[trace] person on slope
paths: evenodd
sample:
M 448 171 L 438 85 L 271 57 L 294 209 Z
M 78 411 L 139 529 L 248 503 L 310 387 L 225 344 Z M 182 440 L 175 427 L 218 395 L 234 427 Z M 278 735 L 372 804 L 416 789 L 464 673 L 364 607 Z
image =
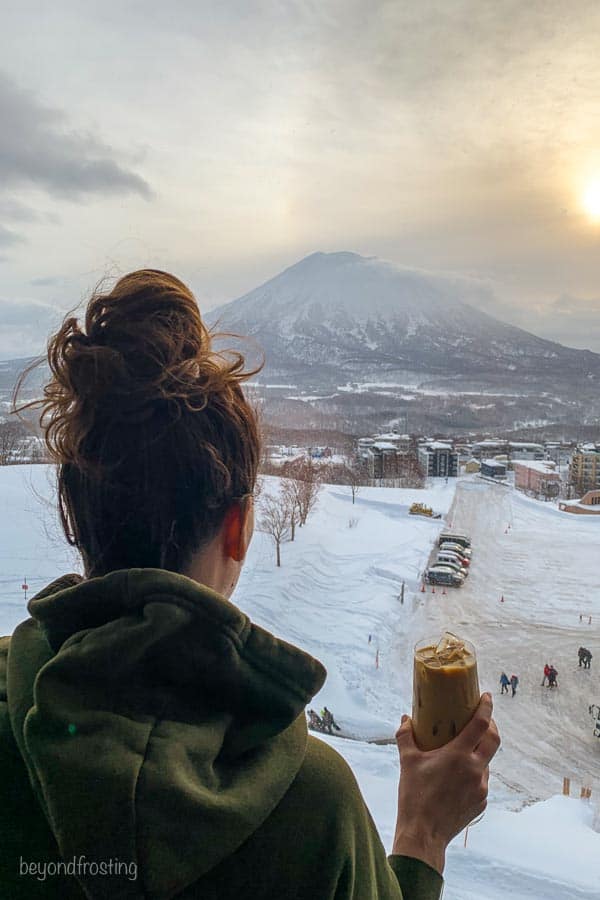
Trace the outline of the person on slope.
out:
M 59 512 L 67 540 L 80 554 L 83 574 L 66 574 L 45 587 L 28 604 L 29 616 L 0 641 L 0 895 L 11 900 L 92 900 L 111 898 L 245 898 L 249 900 L 439 900 L 447 844 L 487 807 L 489 764 L 501 743 L 492 715 L 492 697 L 484 693 L 470 722 L 446 747 L 427 753 L 417 748 L 408 716 L 395 734 L 401 762 L 396 827 L 388 857 L 352 771 L 340 754 L 307 730 L 306 708 L 328 676 L 322 662 L 252 622 L 232 600 L 254 530 L 254 493 L 261 448 L 256 410 L 241 388 L 249 373 L 240 354 L 217 352 L 191 290 L 172 274 L 146 269 L 122 277 L 110 290 L 93 294 L 82 321 L 69 315 L 48 344 L 50 375 L 41 397 L 18 408 L 40 408 L 44 439 L 56 467 Z M 22 874 L 20 864 L 28 860 L 53 865 L 53 878 Z M 77 865 L 85 861 L 127 861 L 126 870 Z
M 322 720 L 325 728 L 329 734 L 333 734 L 333 727 L 335 727 L 338 731 L 342 729 L 339 726 L 335 721 L 333 715 L 329 709 L 325 706 L 321 713 Z
M 548 688 L 554 688 L 558 687 L 558 683 L 557 678 L 558 673 L 555 667 L 551 664 L 548 679 Z
M 550 668 L 549 664 L 546 662 L 543 672 L 543 679 L 541 685 L 541 686 L 545 686 L 545 681 L 549 678 Z
M 505 672 L 502 672 L 500 679 L 501 689 L 501 694 L 508 693 L 508 689 L 511 682 Z
M 512 691 L 512 697 L 514 697 L 516 693 L 519 682 L 519 681 L 518 677 L 514 674 L 512 674 L 510 679 L 510 683 Z
M 308 712 L 309 721 L 308 726 L 311 730 L 324 731 L 324 725 L 322 720 L 317 713 L 313 709 L 309 709 Z

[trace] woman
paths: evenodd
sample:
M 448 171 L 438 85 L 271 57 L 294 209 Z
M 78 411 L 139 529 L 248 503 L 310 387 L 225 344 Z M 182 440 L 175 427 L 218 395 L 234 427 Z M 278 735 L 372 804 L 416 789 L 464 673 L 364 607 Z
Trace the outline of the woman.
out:
M 424 754 L 415 747 L 408 718 L 397 731 L 402 767 L 393 853 L 388 859 L 350 769 L 331 747 L 308 734 L 304 710 L 327 676 L 319 661 L 252 624 L 229 600 L 239 577 L 253 531 L 253 496 L 260 450 L 255 414 L 240 388 L 248 374 L 241 357 L 217 355 L 190 290 L 171 274 L 145 269 L 122 278 L 110 292 L 91 297 L 82 327 L 70 316 L 49 343 L 50 383 L 45 387 L 41 418 L 49 451 L 57 464 L 59 509 L 66 537 L 81 555 L 85 576 L 67 575 L 47 587 L 28 603 L 29 616 L 3 644 L 0 659 L 0 746 L 2 770 L 1 881 L 5 897 L 99 898 L 396 898 L 430 900 L 440 895 L 446 843 L 486 807 L 488 762 L 499 744 L 487 694 L 472 722 L 447 748 Z

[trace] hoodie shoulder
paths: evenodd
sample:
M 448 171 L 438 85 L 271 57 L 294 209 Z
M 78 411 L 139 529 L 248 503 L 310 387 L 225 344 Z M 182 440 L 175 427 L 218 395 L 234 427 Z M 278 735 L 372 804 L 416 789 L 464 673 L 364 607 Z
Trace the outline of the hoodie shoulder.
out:
M 8 652 L 10 644 L 10 636 L 2 636 L 0 639 L 0 700 L 6 701 L 6 676 Z
M 284 896 L 290 900 L 363 900 L 376 897 L 380 900 L 402 900 L 403 895 L 398 881 L 386 857 L 385 851 L 350 767 L 337 751 L 327 743 L 309 735 L 304 761 L 288 791 L 271 815 L 241 848 L 219 866 L 204 880 L 182 896 L 186 900 L 196 900 L 200 897 L 249 896 L 265 900 Z
M 14 755 L 18 753 L 12 731 L 8 709 L 7 684 L 7 675 L 8 655 L 10 644 L 10 636 L 4 636 L 0 638 L 0 757 L 3 757 L 8 751 Z

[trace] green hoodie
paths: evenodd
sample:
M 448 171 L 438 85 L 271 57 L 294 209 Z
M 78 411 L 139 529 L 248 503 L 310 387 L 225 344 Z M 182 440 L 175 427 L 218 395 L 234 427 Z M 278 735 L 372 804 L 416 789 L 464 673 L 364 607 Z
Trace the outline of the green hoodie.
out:
M 131 569 L 88 580 L 70 574 L 52 583 L 28 603 L 31 616 L 0 642 L 0 887 L 1 897 L 118 900 L 182 898 L 314 900 L 391 898 L 409 900 L 438 900 L 442 878 L 423 862 L 400 856 L 387 857 L 349 766 L 329 745 L 307 734 L 304 708 L 325 681 L 326 671 L 317 660 L 252 623 L 236 606 L 187 577 L 157 569 Z

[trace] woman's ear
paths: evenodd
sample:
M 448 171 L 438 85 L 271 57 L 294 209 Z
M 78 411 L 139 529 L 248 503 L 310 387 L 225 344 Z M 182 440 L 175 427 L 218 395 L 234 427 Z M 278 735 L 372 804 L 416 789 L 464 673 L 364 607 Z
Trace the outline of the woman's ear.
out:
M 224 551 L 226 557 L 240 563 L 244 561 L 253 532 L 254 522 L 252 497 L 246 500 L 234 502 L 227 512 L 223 523 Z

